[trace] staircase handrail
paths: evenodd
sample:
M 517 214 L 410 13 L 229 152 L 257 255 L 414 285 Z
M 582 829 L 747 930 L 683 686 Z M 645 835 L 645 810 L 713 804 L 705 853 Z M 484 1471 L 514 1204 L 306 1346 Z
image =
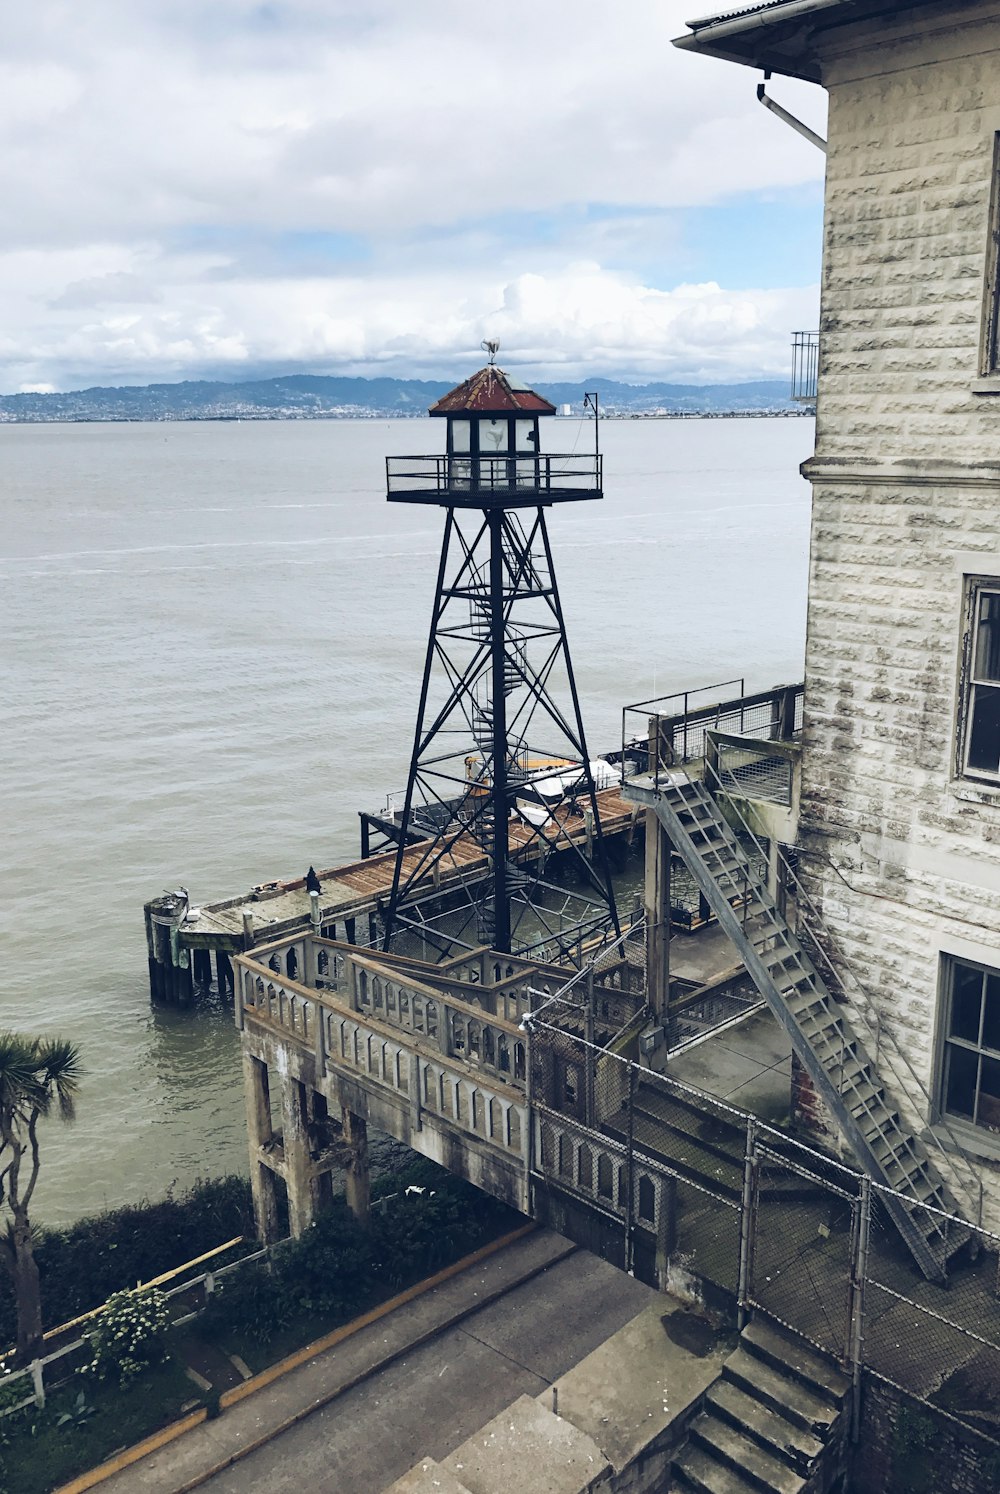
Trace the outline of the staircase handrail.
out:
M 890 1050 L 885 1061 L 897 1084 L 905 1087 L 905 1079 L 893 1062 L 893 1055 L 902 1061 L 907 1073 L 927 1103 L 927 1124 L 924 1135 L 929 1137 L 945 1162 L 945 1174 L 951 1177 L 958 1171 L 959 1188 L 976 1212 L 976 1224 L 981 1227 L 983 1215 L 983 1184 L 970 1157 L 944 1116 L 937 1114 L 933 1097 L 904 1050 L 894 1037 L 891 1026 L 884 1023 L 867 988 L 850 961 L 838 946 L 838 958 L 862 1000 L 862 1005 L 851 1002 L 851 1017 L 858 1017 L 875 1044 L 874 1059 L 877 1067 L 882 1060 L 883 1036 Z M 805 905 L 815 926 L 834 944 L 834 939 L 817 906 L 778 843 L 777 854 L 786 882 L 794 887 L 797 907 Z M 768 854 L 750 823 L 734 801 L 734 797 L 740 797 L 737 784 L 734 792 L 727 790 L 716 767 L 705 759 L 705 773 L 711 775 L 718 790 L 725 795 L 743 830 L 763 858 Z M 845 989 L 842 974 L 807 922 L 803 927 L 797 926 L 795 932 L 800 940 L 805 933 L 809 944 L 833 979 L 835 988 Z M 954 1148 L 954 1153 L 944 1146 L 930 1121 L 931 1114 L 947 1134 Z M 956 1155 L 964 1165 L 967 1175 L 964 1179 L 955 1164 Z

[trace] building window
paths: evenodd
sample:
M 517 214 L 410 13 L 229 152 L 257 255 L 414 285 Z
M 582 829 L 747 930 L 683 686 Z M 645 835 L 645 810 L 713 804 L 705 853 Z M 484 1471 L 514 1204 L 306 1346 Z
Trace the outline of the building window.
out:
M 964 776 L 1000 782 L 1000 580 L 972 580 L 969 590 L 968 622 L 965 641 L 965 660 L 962 708 L 964 716 L 960 767 Z
M 1000 131 L 994 137 L 993 169 L 989 227 L 986 258 L 986 276 L 981 373 L 986 376 L 1000 374 Z
M 945 991 L 947 1006 L 941 1093 L 944 1113 L 1000 1135 L 1000 970 L 949 957 L 945 969 Z

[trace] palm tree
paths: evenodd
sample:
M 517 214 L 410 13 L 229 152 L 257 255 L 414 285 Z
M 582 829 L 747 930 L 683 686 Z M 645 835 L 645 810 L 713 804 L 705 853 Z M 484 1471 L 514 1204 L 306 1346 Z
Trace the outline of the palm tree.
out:
M 15 1363 L 23 1366 L 39 1355 L 42 1339 L 40 1287 L 29 1208 L 40 1170 L 40 1155 L 37 1131 L 39 1121 L 57 1112 L 64 1121 L 72 1121 L 80 1070 L 79 1052 L 74 1044 L 62 1039 L 43 1039 L 9 1032 L 0 1034 L 0 1212 L 7 1213 L 6 1229 L 0 1237 L 0 1256 L 11 1277 L 16 1301 L 17 1331 Z

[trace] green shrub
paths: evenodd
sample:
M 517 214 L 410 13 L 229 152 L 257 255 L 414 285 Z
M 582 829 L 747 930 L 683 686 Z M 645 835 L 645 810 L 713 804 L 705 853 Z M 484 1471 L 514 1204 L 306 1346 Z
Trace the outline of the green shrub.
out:
M 351 1319 L 395 1292 L 427 1276 L 519 1222 L 521 1216 L 430 1162 L 421 1161 L 382 1184 L 382 1196 L 365 1228 L 359 1224 L 339 1197 L 298 1240 L 287 1242 L 272 1254 L 270 1270 L 257 1265 L 231 1272 L 219 1281 L 201 1324 L 205 1335 L 248 1340 L 264 1348 L 292 1325 L 305 1319 L 325 1328 Z
M 196 1393 L 182 1366 L 169 1360 L 124 1385 L 87 1379 L 81 1403 L 79 1380 L 75 1378 L 66 1385 L 53 1391 L 43 1411 L 34 1406 L 0 1421 L 0 1490 L 8 1494 L 45 1494 L 104 1461 L 117 1448 L 131 1445 L 177 1418 Z
M 358 1223 L 339 1197 L 299 1239 L 288 1243 L 275 1256 L 275 1279 L 291 1314 L 310 1313 L 323 1317 L 338 1316 L 345 1312 L 352 1315 L 363 1310 L 373 1295 L 371 1234 Z
M 164 1359 L 165 1337 L 170 1321 L 168 1298 L 158 1288 L 116 1292 L 108 1298 L 105 1308 L 86 1335 L 93 1351 L 91 1371 L 99 1379 L 108 1379 L 123 1384 Z
M 226 1276 L 218 1282 L 198 1325 L 199 1336 L 212 1340 L 232 1334 L 266 1346 L 292 1320 L 289 1308 L 265 1264 L 253 1263 Z
M 81 1220 L 62 1230 L 40 1230 L 35 1252 L 40 1272 L 44 1327 L 52 1328 L 102 1304 L 112 1293 L 134 1287 L 194 1258 L 239 1234 L 252 1239 L 256 1234 L 248 1179 L 229 1175 L 219 1179 L 196 1181 L 189 1190 L 176 1196 L 171 1190 L 163 1200 L 124 1207 Z M 15 1330 L 14 1304 L 9 1279 L 0 1275 L 0 1344 L 12 1341 Z

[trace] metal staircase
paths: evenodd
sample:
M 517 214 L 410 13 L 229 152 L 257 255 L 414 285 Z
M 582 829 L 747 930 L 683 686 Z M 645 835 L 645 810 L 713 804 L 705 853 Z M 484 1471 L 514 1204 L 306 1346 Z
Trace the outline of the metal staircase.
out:
M 494 709 L 489 682 L 484 681 L 473 693 L 471 701 L 471 726 L 473 739 L 481 757 L 481 770 L 487 779 L 491 776 L 494 747 Z M 526 654 L 526 642 L 522 632 L 507 627 L 503 663 L 503 693 L 507 698 L 522 684 Z M 506 782 L 512 788 L 524 783 L 528 776 L 526 747 L 507 729 L 508 755 L 506 765 Z M 470 599 L 470 628 L 473 640 L 482 645 L 490 638 L 491 628 L 488 604 L 485 599 L 475 596 Z M 496 913 L 494 901 L 489 897 L 480 904 L 477 915 L 477 934 L 479 941 L 493 947 L 496 930 Z M 477 822 L 476 837 L 488 854 L 495 835 L 495 812 L 491 801 L 484 800 Z M 529 881 L 522 871 L 510 865 L 507 875 L 508 890 L 512 893 L 522 890 Z
M 788 925 L 720 809 L 702 782 L 690 778 L 680 769 L 654 779 L 631 781 L 626 796 L 650 805 L 745 964 L 764 1000 L 790 1037 L 795 1052 L 858 1159 L 873 1180 L 892 1190 L 879 1196 L 925 1277 L 943 1284 L 949 1259 L 970 1235 L 933 1212 L 962 1213 L 953 1194 L 885 1088 L 877 1066 L 847 1014 L 843 994 L 821 976 L 796 933 Z

